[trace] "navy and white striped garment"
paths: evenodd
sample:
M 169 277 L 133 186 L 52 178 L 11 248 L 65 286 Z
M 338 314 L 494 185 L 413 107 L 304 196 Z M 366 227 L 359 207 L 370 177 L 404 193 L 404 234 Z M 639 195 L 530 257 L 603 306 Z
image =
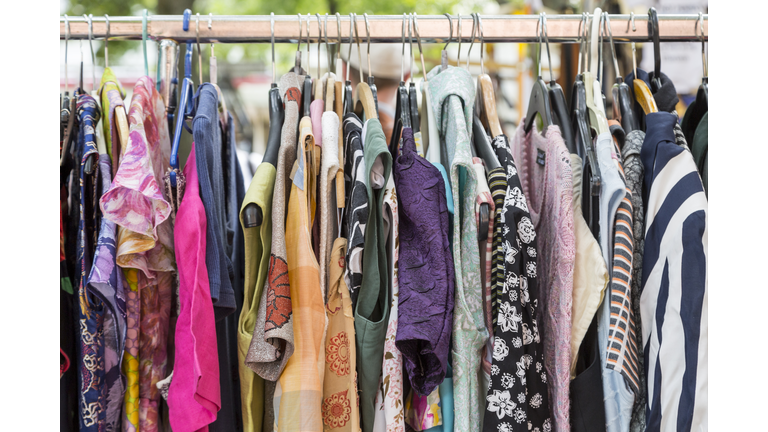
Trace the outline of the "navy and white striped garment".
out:
M 647 379 L 646 431 L 706 431 L 708 426 L 707 302 L 707 199 L 692 154 L 675 143 L 674 127 L 677 117 L 669 112 L 650 113 L 646 118 L 647 132 L 641 152 L 641 159 L 644 167 L 645 243 L 642 280 L 641 309 L 642 332 L 644 348 L 644 367 Z

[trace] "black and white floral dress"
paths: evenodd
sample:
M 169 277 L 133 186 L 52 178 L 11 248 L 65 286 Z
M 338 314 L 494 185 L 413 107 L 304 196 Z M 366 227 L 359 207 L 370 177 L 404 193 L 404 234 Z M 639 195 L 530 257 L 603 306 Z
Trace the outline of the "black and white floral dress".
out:
M 506 169 L 507 187 L 502 211 L 496 214 L 494 223 L 502 227 L 497 239 L 503 246 L 503 254 L 495 254 L 493 268 L 504 267 L 503 275 L 499 272 L 494 272 L 494 278 L 503 278 L 503 289 L 496 298 L 498 310 L 495 322 L 491 373 L 483 425 L 484 432 L 511 432 L 516 431 L 549 432 L 553 429 L 550 415 L 546 372 L 544 367 L 543 346 L 535 316 L 538 305 L 537 261 L 536 235 L 514 161 L 508 147 L 506 136 L 500 135 L 492 141 L 501 165 Z

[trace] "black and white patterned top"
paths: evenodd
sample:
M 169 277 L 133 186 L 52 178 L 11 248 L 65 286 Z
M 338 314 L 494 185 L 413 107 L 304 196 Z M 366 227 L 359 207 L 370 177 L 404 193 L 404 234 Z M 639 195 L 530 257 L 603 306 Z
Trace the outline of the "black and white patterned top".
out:
M 493 347 L 493 357 L 483 425 L 484 432 L 511 432 L 516 431 L 549 432 L 553 429 L 550 414 L 546 371 L 544 367 L 543 345 L 535 317 L 538 306 L 537 257 L 536 235 L 516 167 L 508 147 L 506 135 L 500 135 L 492 141 L 501 165 L 506 168 L 507 186 L 504 207 L 498 221 L 501 225 L 501 241 L 504 252 L 504 287 L 498 300 L 498 312 L 495 323 Z M 498 277 L 498 273 L 494 272 L 494 278 Z
M 366 185 L 366 172 L 362 139 L 361 141 L 362 124 L 359 118 L 351 112 L 344 115 L 343 126 L 345 161 L 344 171 L 345 177 L 345 191 L 347 191 L 345 206 L 346 217 L 344 218 L 342 230 L 347 240 L 347 247 L 345 281 L 349 289 L 352 302 L 352 309 L 354 310 L 362 282 L 362 264 L 365 230 L 369 212 Z

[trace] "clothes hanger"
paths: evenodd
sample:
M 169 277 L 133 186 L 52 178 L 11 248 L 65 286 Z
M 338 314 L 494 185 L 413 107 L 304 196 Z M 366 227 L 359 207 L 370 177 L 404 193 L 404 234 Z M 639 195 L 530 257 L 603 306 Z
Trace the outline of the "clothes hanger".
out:
M 328 17 L 328 13 L 325 14 L 324 26 L 326 54 L 328 57 L 328 75 L 325 86 L 324 103 L 325 101 L 324 112 L 331 112 L 335 111 L 334 108 L 336 81 L 337 75 L 333 72 L 331 72 L 331 66 L 333 63 L 331 52 L 329 48 L 327 25 Z
M 90 48 L 92 64 L 91 70 L 92 72 L 92 83 L 91 94 L 95 94 L 94 86 L 95 84 L 95 55 L 94 55 L 92 42 L 93 36 L 92 15 L 84 15 L 83 16 L 86 20 L 88 24 L 88 39 Z M 97 162 L 96 163 L 97 153 L 92 153 L 87 158 L 84 165 L 84 172 L 88 175 L 93 174 L 96 168 Z M 83 86 L 81 84 L 81 88 L 85 94 L 86 93 Z M 82 72 L 81 74 L 81 82 L 82 80 Z
M 129 133 L 130 129 L 126 113 L 124 106 L 116 106 L 114 110 L 118 139 L 121 142 L 117 143 L 123 148 L 127 147 Z M 106 33 L 105 38 L 105 69 L 109 69 L 108 58 L 108 42 L 110 35 L 110 24 L 108 15 L 105 14 Z M 114 152 L 116 149 L 119 153 L 119 148 L 115 149 L 115 143 L 112 143 Z M 113 160 L 119 160 L 116 156 Z
M 634 74 L 633 87 L 635 99 L 641 107 L 643 111 L 646 115 L 654 112 L 658 112 L 658 107 L 651 91 L 647 84 L 642 80 L 637 78 L 636 61 L 636 50 L 635 43 L 632 41 L 631 48 L 632 46 L 633 70 Z M 632 14 L 630 18 L 632 21 Z
M 546 20 L 546 13 L 541 12 L 542 24 L 542 30 L 547 49 L 547 53 L 549 61 L 550 79 L 548 86 L 548 94 L 553 112 L 553 119 L 555 123 L 560 129 L 565 144 L 570 153 L 576 153 L 576 141 L 574 137 L 569 112 L 562 87 L 553 79 L 552 66 L 549 47 Z
M 398 94 L 396 100 L 394 123 L 389 145 L 389 150 L 392 155 L 398 155 L 400 137 L 402 128 L 411 127 L 410 110 L 410 103 L 406 86 L 404 80 L 405 43 L 406 23 L 408 21 L 410 27 L 410 20 L 407 14 L 403 12 L 403 18 L 401 32 L 402 53 L 401 62 L 401 80 L 398 87 Z
M 74 125 L 75 97 L 70 98 L 69 93 L 68 68 L 68 46 L 70 31 L 70 26 L 67 13 L 64 15 L 65 25 L 65 87 L 63 95 L 60 95 L 60 166 L 63 166 L 70 147 L 70 143 L 73 139 L 74 135 L 72 132 Z
M 481 17 L 477 12 L 474 15 L 477 21 L 478 31 L 480 38 L 481 73 L 478 77 L 478 96 L 479 102 L 477 105 L 480 109 L 480 118 L 493 138 L 503 134 L 496 109 L 496 99 L 493 84 L 491 79 L 484 69 L 484 41 Z M 495 154 L 492 150 L 490 154 L 495 158 Z M 497 160 L 496 165 L 500 166 Z
M 310 116 L 310 107 L 312 99 L 312 79 L 310 73 L 311 68 L 310 55 L 310 22 L 311 16 L 308 12 L 307 17 L 307 66 L 302 93 L 302 117 Z
M 484 66 L 484 38 L 481 19 L 478 13 L 474 13 L 472 18 L 477 21 L 478 34 L 480 38 L 480 43 L 481 73 L 478 78 L 478 97 L 475 104 L 475 114 L 473 117 L 473 142 L 475 150 L 484 162 L 487 169 L 490 170 L 501 167 L 500 163 L 491 144 L 486 133 L 485 125 L 491 125 L 490 129 L 493 137 L 503 134 L 498 121 L 498 115 L 496 114 L 495 97 L 492 83 L 489 76 L 485 73 Z
M 355 99 L 354 110 L 357 115 L 362 118 L 363 116 L 367 119 L 378 118 L 378 113 L 376 104 L 370 87 L 367 83 L 363 81 L 362 62 L 359 33 L 357 27 L 356 18 L 356 14 L 352 14 L 353 18 L 356 43 L 358 48 L 358 57 L 360 60 L 359 75 L 360 73 L 360 81 L 355 89 L 354 101 Z
M 229 116 L 225 100 L 217 82 L 217 58 L 215 57 L 214 44 L 212 40 L 210 44 L 209 69 L 209 82 L 217 89 L 218 97 L 218 107 L 221 112 L 222 118 L 226 120 Z M 212 32 L 212 13 L 209 13 L 208 22 L 208 30 Z
M 524 129 L 525 133 L 530 132 L 538 113 L 543 123 L 541 134 L 544 135 L 547 129 L 553 122 L 548 92 L 548 88 L 541 76 L 541 33 L 540 25 L 542 21 L 541 15 L 539 19 L 538 41 L 538 77 L 534 83 L 529 100 L 527 113 L 524 124 Z
M 337 80 L 335 83 L 335 110 L 339 119 L 338 142 L 338 150 L 339 166 L 336 175 L 336 194 L 337 216 L 337 232 L 341 236 L 345 202 L 344 167 L 345 161 L 343 127 L 343 116 L 346 108 L 345 103 L 351 100 L 351 82 L 347 80 L 345 86 L 349 86 L 349 96 L 344 97 L 341 83 L 342 77 L 342 61 L 340 55 L 342 40 L 340 15 L 337 11 L 336 15 L 337 23 L 338 46 L 336 53 L 336 69 Z
M 322 77 L 320 64 L 321 52 L 322 33 L 322 29 L 320 17 L 319 13 L 315 14 L 318 24 L 317 58 L 317 73 L 314 85 L 314 100 L 324 100 L 324 87 L 321 79 Z M 322 140 L 322 137 L 319 138 Z
M 638 129 L 638 127 L 632 107 L 632 100 L 629 91 L 629 87 L 624 81 L 620 73 L 613 40 L 609 14 L 605 11 L 603 14 L 604 30 L 607 29 L 616 78 L 616 83 L 612 86 L 613 106 L 613 114 L 615 119 L 619 120 L 625 133 Z
M 705 50 L 705 43 L 703 27 L 703 13 L 699 12 L 696 24 L 700 30 L 700 39 L 702 43 L 702 65 L 703 71 L 702 84 L 699 86 L 693 106 L 689 108 L 691 112 L 687 121 L 686 124 L 690 124 L 693 130 L 691 131 L 695 131 L 695 127 L 699 124 L 704 114 L 708 112 L 708 79 L 707 62 Z M 687 141 L 692 143 L 693 139 L 692 133 L 690 137 L 686 136 Z
M 367 54 L 368 74 L 367 81 L 371 91 L 376 109 L 377 114 L 378 112 L 378 108 L 377 89 L 374 78 L 372 72 L 370 61 L 370 48 L 371 44 L 370 35 L 370 28 L 367 13 L 364 13 L 364 19 L 366 31 L 367 39 Z M 361 68 L 362 66 L 362 58 L 361 60 Z
M 456 15 L 458 16 L 457 30 L 458 48 L 457 55 L 457 62 L 456 67 L 460 66 L 461 60 L 460 61 L 461 49 L 462 35 L 461 28 L 461 24 L 462 18 L 460 13 Z
M 583 74 L 583 78 L 585 87 L 587 114 L 588 123 L 596 136 L 605 133 L 609 133 L 609 128 L 602 103 L 602 93 L 596 77 L 599 70 L 599 62 L 597 52 L 598 38 L 602 13 L 601 8 L 596 8 L 592 16 L 589 47 L 590 54 L 588 68 Z M 595 22 L 595 17 L 599 18 Z
M 187 129 L 191 134 L 191 131 L 185 122 L 188 118 L 191 120 L 194 116 L 195 109 L 193 99 L 194 88 L 191 76 L 193 48 L 192 41 L 188 40 L 186 44 L 185 57 L 185 72 L 181 87 L 181 95 L 179 107 L 180 111 L 179 115 L 176 120 L 176 124 L 171 148 L 170 163 L 170 182 L 172 188 L 177 188 L 177 184 L 176 173 L 179 172 L 179 161 L 178 152 L 183 129 Z M 183 29 L 185 32 L 189 30 L 189 22 L 191 13 L 191 9 L 185 9 L 183 16 Z
M 344 116 L 349 112 L 354 111 L 353 98 L 353 94 L 350 77 L 350 70 L 351 56 L 353 44 L 352 36 L 353 34 L 353 14 L 350 12 L 350 26 L 347 63 L 346 66 L 346 78 L 344 86 L 344 96 L 343 100 L 344 104 Z M 339 37 L 341 42 L 340 22 L 339 25 Z M 337 23 L 340 19 L 340 16 L 337 12 Z M 341 44 L 338 49 L 341 50 Z M 343 124 L 343 118 L 341 119 Z
M 661 77 L 660 64 L 661 66 L 660 49 L 659 25 L 657 12 L 655 8 L 651 7 L 648 12 L 648 33 L 652 40 L 654 51 L 654 76 L 651 80 L 651 86 L 654 91 L 658 91 L 662 85 L 660 77 Z
M 304 70 L 301 65 L 301 43 L 303 32 L 303 26 L 302 15 L 298 12 L 298 21 L 300 29 L 297 50 L 295 54 L 295 60 L 294 67 L 290 70 L 298 75 L 303 75 L 307 73 Z
M 451 41 L 452 41 L 453 35 L 452 19 L 449 13 L 442 14 L 448 18 L 449 26 L 449 38 L 443 48 L 441 52 L 441 71 L 445 71 L 448 66 L 448 61 L 447 48 Z M 427 71 L 424 71 L 425 76 Z
M 422 68 L 423 77 L 426 83 L 426 70 L 424 64 L 423 54 L 420 36 L 418 28 L 417 14 L 414 12 L 412 15 L 412 24 L 409 28 L 409 41 L 410 67 L 409 71 L 411 75 L 409 79 L 410 122 L 413 130 L 414 136 L 417 141 L 417 148 L 421 147 L 420 121 L 418 107 L 418 102 L 417 91 L 415 81 L 412 76 L 413 74 L 413 51 L 411 33 L 411 28 L 416 36 Z

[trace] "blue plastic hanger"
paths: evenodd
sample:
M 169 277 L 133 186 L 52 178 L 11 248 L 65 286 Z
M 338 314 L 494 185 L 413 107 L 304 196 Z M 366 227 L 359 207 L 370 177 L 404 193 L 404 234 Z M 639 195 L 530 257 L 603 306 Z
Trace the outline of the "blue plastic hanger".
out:
M 193 99 L 194 89 L 191 77 L 192 68 L 191 64 L 192 60 L 193 44 L 193 40 L 188 40 L 186 43 L 184 79 L 181 85 L 181 97 L 179 106 L 182 111 L 176 121 L 173 137 L 170 161 L 171 168 L 170 176 L 172 188 L 177 186 L 176 177 L 176 172 L 179 168 L 179 163 L 178 152 L 183 127 L 191 133 L 189 127 L 185 125 L 185 120 L 194 118 L 194 106 Z M 185 9 L 183 16 L 183 30 L 188 32 L 191 13 L 191 9 Z

